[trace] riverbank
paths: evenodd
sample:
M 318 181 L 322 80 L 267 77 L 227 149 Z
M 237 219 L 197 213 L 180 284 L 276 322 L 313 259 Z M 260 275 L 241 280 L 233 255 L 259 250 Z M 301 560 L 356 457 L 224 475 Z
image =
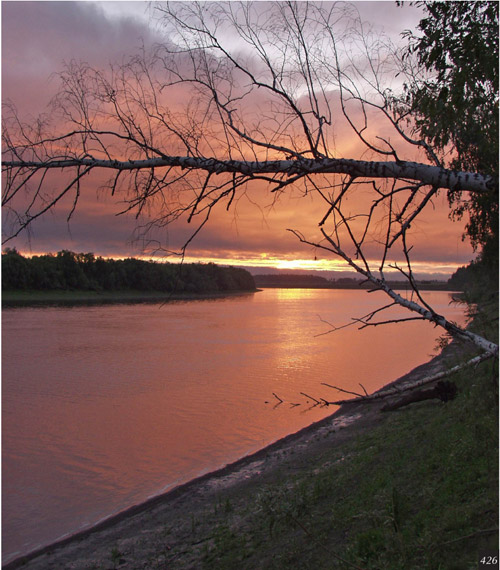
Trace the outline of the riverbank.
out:
M 33 306 L 61 306 L 103 304 L 144 303 L 161 303 L 173 301 L 209 300 L 251 294 L 260 291 L 256 289 L 247 291 L 234 291 L 211 293 L 174 293 L 139 291 L 117 291 L 113 292 L 81 291 L 77 290 L 71 291 L 62 290 L 46 291 L 2 291 L 2 308 Z
M 90 530 L 5 566 L 6 570 L 23 567 L 28 570 L 82 569 L 225 568 L 371 568 L 398 569 L 476 568 L 479 553 L 498 546 L 498 408 L 490 362 L 485 362 L 476 371 L 453 376 L 460 392 L 451 402 L 426 401 L 390 414 L 380 413 L 381 404 L 343 406 L 333 415 L 246 458 L 131 509 Z M 464 349 L 455 346 L 445 349 L 442 354 L 398 380 L 398 384 L 415 380 L 451 366 Z

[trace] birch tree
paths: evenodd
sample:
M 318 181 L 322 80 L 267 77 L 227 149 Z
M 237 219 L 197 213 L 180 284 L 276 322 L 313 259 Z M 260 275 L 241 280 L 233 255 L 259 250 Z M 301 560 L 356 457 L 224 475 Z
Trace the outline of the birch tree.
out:
M 386 39 L 376 36 L 359 20 L 355 5 L 305 2 L 221 3 L 174 2 L 157 4 L 155 11 L 166 38 L 163 43 L 105 71 L 72 61 L 60 75 L 61 88 L 49 116 L 30 123 L 23 122 L 12 105 L 4 111 L 2 168 L 4 175 L 3 205 L 10 215 L 7 240 L 23 231 L 62 200 L 71 198 L 69 218 L 78 206 L 84 180 L 106 174 L 105 188 L 110 194 L 121 193 L 128 211 L 137 215 L 150 208 L 150 227 L 167 225 L 182 217 L 193 224 L 193 236 L 207 223 L 214 208 L 230 208 L 238 197 L 256 185 L 265 185 L 274 201 L 291 190 L 321 201 L 325 209 L 320 219 L 312 220 L 308 236 L 291 227 L 298 240 L 340 259 L 390 298 L 389 304 L 356 321 L 362 326 L 375 326 L 388 322 L 381 315 L 396 304 L 411 311 L 408 317 L 396 320 L 426 320 L 492 356 L 498 354 L 498 345 L 449 321 L 427 304 L 417 287 L 411 260 L 414 224 L 442 189 L 464 197 L 490 196 L 498 192 L 498 180 L 485 173 L 445 169 L 443 152 L 417 133 L 410 108 L 400 96 L 404 82 L 415 77 L 417 61 L 402 59 Z M 412 295 L 406 298 L 390 288 L 387 281 L 388 270 L 396 271 L 408 282 Z M 355 156 L 340 156 L 345 138 L 356 137 Z

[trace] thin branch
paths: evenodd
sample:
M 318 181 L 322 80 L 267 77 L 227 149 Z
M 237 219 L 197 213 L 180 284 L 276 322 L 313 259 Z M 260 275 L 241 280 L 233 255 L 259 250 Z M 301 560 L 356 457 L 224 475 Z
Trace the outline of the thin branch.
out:
M 365 399 L 365 396 L 356 392 L 347 390 L 324 382 L 321 383 L 321 384 L 326 386 L 337 390 L 341 392 L 354 395 L 362 399 Z
M 479 365 L 480 363 L 493 357 L 493 354 L 486 352 L 478 356 L 474 357 L 463 363 L 456 365 L 449 369 L 407 384 L 396 386 L 392 388 L 383 389 L 368 396 L 358 394 L 324 383 L 323 384 L 331 387 L 343 392 L 357 395 L 358 397 L 348 400 L 329 401 L 329 405 L 340 405 L 358 403 L 375 403 L 380 400 L 396 395 L 400 395 L 402 393 L 436 381 L 461 371 L 469 367 Z

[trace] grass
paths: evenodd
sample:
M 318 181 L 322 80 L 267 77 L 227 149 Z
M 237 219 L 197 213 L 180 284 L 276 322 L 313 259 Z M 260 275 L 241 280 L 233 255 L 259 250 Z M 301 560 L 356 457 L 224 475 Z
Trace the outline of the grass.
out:
M 498 549 L 498 380 L 497 363 L 490 360 L 474 370 L 469 370 L 453 377 L 459 389 L 458 397 L 446 404 L 436 401 L 419 403 L 387 415 L 382 425 L 322 457 L 294 477 L 264 485 L 254 496 L 231 497 L 232 509 L 218 510 L 211 523 L 214 531 L 205 547 L 200 567 L 221 570 L 225 568 L 265 569 L 327 569 L 362 568 L 366 570 L 439 569 L 456 570 L 477 569 L 480 554 Z M 478 327 L 491 326 L 491 321 L 477 318 Z
M 496 383 L 492 377 L 491 361 L 474 374 L 473 380 L 465 374 L 455 379 L 461 391 L 455 400 L 446 404 L 424 403 L 390 415 L 384 425 L 364 435 L 344 450 L 345 461 L 338 456 L 324 456 L 317 473 L 303 472 L 294 479 L 262 488 L 254 504 L 242 505 L 246 525 L 237 524 L 232 513 L 216 526 L 213 543 L 204 556 L 204 568 L 344 568 L 355 567 L 369 569 L 476 569 L 480 552 L 497 548 L 498 494 L 498 439 Z

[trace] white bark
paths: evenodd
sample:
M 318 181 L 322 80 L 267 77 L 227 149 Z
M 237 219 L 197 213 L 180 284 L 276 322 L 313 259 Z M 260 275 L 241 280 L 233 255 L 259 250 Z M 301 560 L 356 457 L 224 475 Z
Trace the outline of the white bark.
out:
M 346 400 L 328 401 L 328 405 L 339 405 L 355 403 L 374 403 L 382 399 L 399 395 L 405 392 L 439 380 L 465 369 L 466 368 L 475 366 L 494 356 L 490 353 L 485 353 L 474 357 L 463 363 L 456 365 L 449 369 L 423 378 L 419 380 L 390 388 L 383 389 L 367 396 L 361 396 Z M 324 385 L 329 385 L 324 383 Z
M 455 338 L 467 341 L 472 343 L 486 353 L 493 356 L 498 355 L 499 349 L 498 345 L 468 330 L 462 328 L 433 311 L 430 306 L 422 302 L 421 304 L 403 297 L 391 288 L 383 278 L 378 278 L 370 269 L 359 247 L 358 253 L 365 265 L 363 267 L 344 251 L 335 240 L 322 229 L 322 233 L 329 245 L 310 242 L 294 231 L 290 230 L 304 243 L 329 251 L 342 259 L 357 272 L 374 285 L 374 289 L 383 291 L 397 304 L 415 313 L 419 314 L 421 318 L 443 328 Z M 372 322 L 370 317 L 364 320 L 357 320 L 365 326 L 375 326 L 382 323 Z M 412 275 L 408 276 L 410 284 L 414 287 Z M 422 300 L 418 290 L 416 290 L 418 297 Z M 397 319 L 389 322 L 397 322 Z
M 420 295 L 411 269 L 409 230 L 440 189 L 490 195 L 498 192 L 498 181 L 479 173 L 448 171 L 426 141 L 412 138 L 413 123 L 408 109 L 381 80 L 394 77 L 395 58 L 384 42 L 369 41 L 360 22 L 339 3 L 268 2 L 261 12 L 248 3 L 217 3 L 174 2 L 162 4 L 160 11 L 170 40 L 150 54 L 138 57 L 106 74 L 83 65 L 70 64 L 60 77 L 63 89 L 54 104 L 62 121 L 55 132 L 43 121 L 24 124 L 13 107 L 10 118 L 3 117 L 4 208 L 13 216 L 13 238 L 62 200 L 73 199 L 68 220 L 78 204 L 81 180 L 96 169 L 111 172 L 106 185 L 111 194 L 124 189 L 126 210 L 138 214 L 158 197 L 159 208 L 150 223 L 163 226 L 185 215 L 189 223 L 197 215 L 200 231 L 216 205 L 230 206 L 236 193 L 255 180 L 268 183 L 272 192 L 302 181 L 305 194 L 312 192 L 325 202 L 325 214 L 319 222 L 324 238 L 321 243 L 309 242 L 294 232 L 300 240 L 339 257 L 400 305 L 424 318 L 459 338 L 469 340 L 488 354 L 498 354 L 498 346 L 436 314 Z M 404 275 L 419 303 L 405 299 L 388 287 L 383 274 L 391 260 L 402 257 L 407 261 Z M 346 126 L 376 161 L 334 158 Z M 358 204 L 353 212 L 347 198 L 360 189 L 371 196 L 369 206 Z M 352 51 L 351 39 L 360 38 L 368 59 L 363 63 Z M 415 157 L 419 148 L 434 165 L 402 160 Z M 376 263 L 368 258 L 373 243 L 381 247 Z M 242 39 L 249 52 L 239 50 L 234 38 Z M 19 196 L 25 187 L 31 193 L 27 202 Z M 363 326 L 374 325 L 373 315 L 365 319 Z M 69 173 L 58 181 L 59 169 Z M 220 34 L 222 26 L 233 34 Z M 264 156 L 282 160 L 256 160 Z
M 498 345 L 468 330 L 459 327 L 442 316 L 435 313 L 413 301 L 408 300 L 389 288 L 385 283 L 380 283 L 380 288 L 384 290 L 395 302 L 413 312 L 420 314 L 424 319 L 428 320 L 445 329 L 456 338 L 471 342 L 479 348 L 492 355 L 497 355 L 499 349 Z
M 440 188 L 477 192 L 487 192 L 494 188 L 496 183 L 491 177 L 475 173 L 454 171 L 422 163 L 402 161 L 362 161 L 350 159 L 323 158 L 319 159 L 300 159 L 264 161 L 220 160 L 215 158 L 170 156 L 164 156 L 149 159 L 121 161 L 90 158 L 72 158 L 60 160 L 34 161 L 16 161 L 2 160 L 3 168 L 50 169 L 60 169 L 80 167 L 101 168 L 123 171 L 128 171 L 167 167 L 179 167 L 183 169 L 195 169 L 217 174 L 226 173 L 236 173 L 250 176 L 260 174 L 282 174 L 288 176 L 312 174 L 344 174 L 356 178 L 377 178 L 410 180 Z

